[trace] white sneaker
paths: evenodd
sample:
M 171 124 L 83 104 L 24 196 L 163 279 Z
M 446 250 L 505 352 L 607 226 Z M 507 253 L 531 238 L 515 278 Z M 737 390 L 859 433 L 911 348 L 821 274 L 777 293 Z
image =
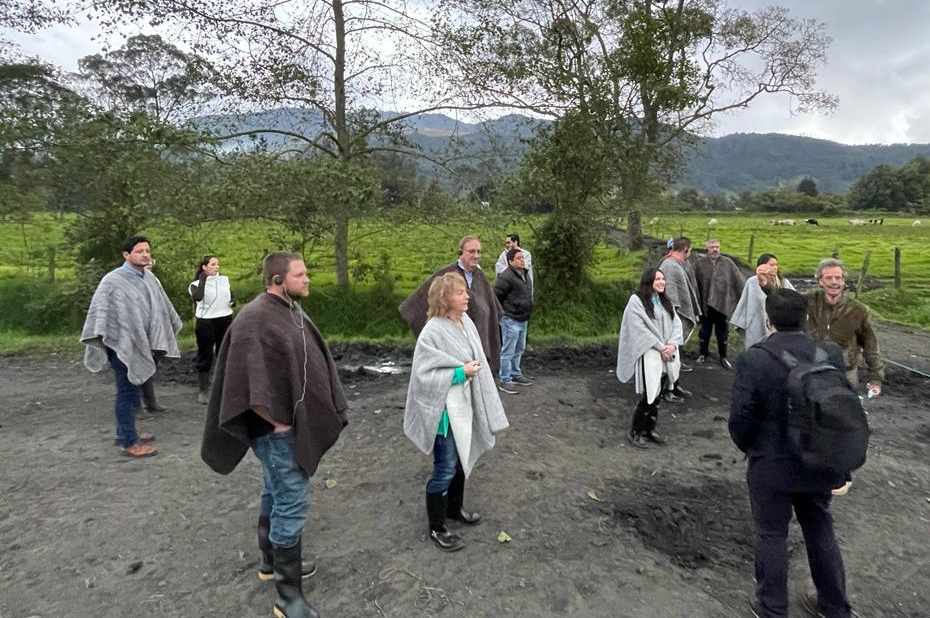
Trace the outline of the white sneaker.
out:
M 831 494 L 834 496 L 843 496 L 847 494 L 851 486 L 852 481 L 847 481 L 842 485 L 838 487 L 831 490 Z

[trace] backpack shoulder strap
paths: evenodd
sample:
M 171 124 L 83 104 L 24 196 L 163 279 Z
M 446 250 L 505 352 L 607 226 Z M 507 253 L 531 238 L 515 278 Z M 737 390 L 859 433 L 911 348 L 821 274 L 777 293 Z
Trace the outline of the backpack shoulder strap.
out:
M 766 345 L 768 340 L 756 344 L 751 347 L 757 347 L 763 350 L 775 359 L 780 362 L 790 371 L 797 367 L 799 363 L 798 359 L 788 351 L 776 346 Z

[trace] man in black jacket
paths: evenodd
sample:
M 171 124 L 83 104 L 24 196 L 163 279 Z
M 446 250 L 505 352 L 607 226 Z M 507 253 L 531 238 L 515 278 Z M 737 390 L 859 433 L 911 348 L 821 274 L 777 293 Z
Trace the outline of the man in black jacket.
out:
M 516 385 L 528 386 L 533 383 L 521 370 L 520 364 L 525 347 L 528 322 L 533 308 L 533 297 L 532 280 L 529 276 L 525 267 L 525 259 L 521 248 L 511 248 L 507 252 L 508 267 L 497 276 L 494 291 L 503 311 L 503 315 L 500 320 L 501 338 L 501 350 L 499 391 L 509 394 L 519 394 Z
M 802 362 L 813 361 L 817 344 L 803 331 L 807 310 L 807 298 L 791 290 L 779 289 L 766 298 L 767 326 L 775 331 L 765 342 L 753 346 L 738 358 L 728 427 L 733 441 L 748 457 L 747 480 L 756 535 L 755 548 L 756 590 L 750 604 L 753 614 L 759 618 L 784 617 L 788 615 L 788 567 L 787 536 L 793 508 L 803 532 L 811 573 L 817 592 L 816 608 L 819 615 L 829 618 L 849 618 L 851 611 L 845 589 L 845 572 L 830 513 L 831 490 L 840 480 L 833 475 L 806 469 L 793 453 L 787 439 L 788 410 L 787 367 L 773 355 L 787 350 Z M 829 353 L 829 363 L 844 371 L 842 352 L 833 342 L 819 344 Z

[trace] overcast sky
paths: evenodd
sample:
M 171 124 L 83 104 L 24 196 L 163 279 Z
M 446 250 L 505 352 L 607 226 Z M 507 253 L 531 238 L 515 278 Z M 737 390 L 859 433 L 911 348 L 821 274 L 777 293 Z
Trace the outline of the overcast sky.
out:
M 930 0 L 782 0 L 778 3 L 759 0 L 730 0 L 729 6 L 751 10 L 771 4 L 786 6 L 797 17 L 813 18 L 826 23 L 828 33 L 833 39 L 827 65 L 819 70 L 818 87 L 840 97 L 840 107 L 830 116 L 816 114 L 791 116 L 787 97 L 775 95 L 756 100 L 750 109 L 718 118 L 714 136 L 738 132 L 779 132 L 827 139 L 850 144 L 875 143 L 930 143 Z M 92 40 L 97 28 L 87 24 L 69 28 L 58 27 L 33 35 L 12 35 L 24 52 L 70 70 L 75 70 L 77 58 L 100 51 L 100 42 Z

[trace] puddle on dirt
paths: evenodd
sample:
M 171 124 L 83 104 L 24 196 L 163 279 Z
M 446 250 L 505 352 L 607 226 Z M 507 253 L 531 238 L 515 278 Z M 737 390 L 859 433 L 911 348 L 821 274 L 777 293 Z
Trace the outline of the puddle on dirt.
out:
M 654 484 L 625 482 L 616 486 L 616 497 L 611 496 L 609 508 L 615 524 L 622 527 L 631 528 L 644 544 L 667 555 L 679 566 L 690 569 L 705 567 L 731 567 L 741 571 L 751 567 L 753 560 L 753 527 L 745 483 L 712 480 L 702 485 L 685 485 L 667 482 Z

